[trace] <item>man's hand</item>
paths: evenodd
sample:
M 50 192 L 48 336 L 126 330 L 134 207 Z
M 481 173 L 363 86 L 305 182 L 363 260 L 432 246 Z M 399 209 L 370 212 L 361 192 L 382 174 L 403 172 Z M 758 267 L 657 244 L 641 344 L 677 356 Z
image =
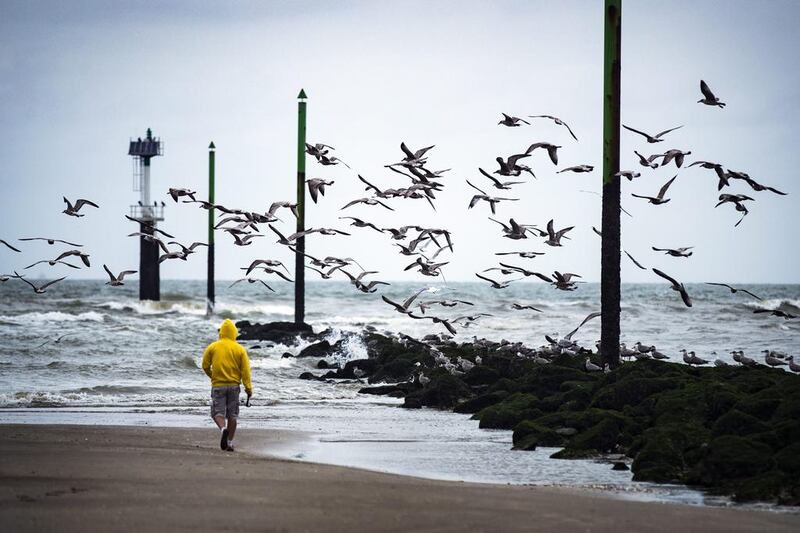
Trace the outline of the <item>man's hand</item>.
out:
M 250 400 L 252 395 L 252 391 L 246 391 L 246 395 L 247 395 L 245 406 L 248 407 L 250 406 Z

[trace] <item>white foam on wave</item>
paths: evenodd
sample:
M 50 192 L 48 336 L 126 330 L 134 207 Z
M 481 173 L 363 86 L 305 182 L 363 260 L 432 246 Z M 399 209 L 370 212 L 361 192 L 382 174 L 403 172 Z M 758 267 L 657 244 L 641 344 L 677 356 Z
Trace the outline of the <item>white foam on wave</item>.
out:
M 75 322 L 80 321 L 103 322 L 106 315 L 95 311 L 90 311 L 77 314 L 73 314 L 56 311 L 50 311 L 48 312 L 33 312 L 10 316 L 4 315 L 0 317 L 0 321 L 25 325 L 32 324 L 41 324 L 57 322 Z
M 784 307 L 792 307 L 796 309 L 800 309 L 800 300 L 780 298 L 776 298 L 774 299 L 770 299 L 759 301 L 751 300 L 744 302 L 745 306 L 752 309 L 765 309 L 772 310 Z
M 197 316 L 206 316 L 206 306 L 205 301 L 184 301 L 161 301 L 157 302 L 149 301 L 109 301 L 98 304 L 96 306 L 118 311 L 130 311 L 143 315 L 178 314 Z M 246 317 L 253 314 L 268 315 L 293 315 L 294 311 L 293 307 L 287 305 L 273 304 L 238 304 L 223 302 L 217 302 L 215 306 L 215 313 Z

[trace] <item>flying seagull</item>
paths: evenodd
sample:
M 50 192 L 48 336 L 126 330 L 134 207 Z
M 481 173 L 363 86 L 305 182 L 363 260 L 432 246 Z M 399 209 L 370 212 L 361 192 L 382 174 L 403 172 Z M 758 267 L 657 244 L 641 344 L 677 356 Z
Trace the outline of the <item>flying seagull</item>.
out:
M 656 197 L 652 197 L 639 195 L 632 193 L 631 196 L 639 198 L 647 199 L 651 204 L 656 205 L 660 205 L 666 203 L 670 201 L 670 199 L 664 199 L 664 196 L 672 183 L 676 179 L 677 175 L 676 175 L 663 185 Z
M 663 251 L 667 255 L 674 257 L 681 257 L 688 258 L 694 253 L 689 251 L 695 247 L 691 246 L 689 247 L 683 247 L 675 249 L 665 249 L 653 247 L 652 248 L 653 251 Z
M 380 205 L 385 208 L 389 210 L 394 211 L 394 209 L 377 199 L 373 198 L 361 198 L 351 201 L 344 206 L 339 210 L 343 210 L 349 207 L 360 203 L 363 204 L 372 206 L 376 205 Z
M 523 171 L 530 173 L 535 179 L 536 177 L 532 169 L 525 165 L 518 164 L 518 161 L 523 158 L 531 156 L 528 154 L 515 154 L 510 156 L 505 160 L 499 156 L 495 158 L 495 159 L 500 167 L 495 173 L 505 176 L 511 176 L 513 177 L 520 176 Z
M 14 272 L 15 276 L 20 279 L 24 282 L 31 286 L 36 294 L 41 294 L 45 293 L 47 288 L 56 283 L 66 279 L 66 277 L 59 278 L 48 282 L 38 287 L 20 275 L 15 271 Z
M 486 277 L 477 273 L 475 274 L 478 278 L 491 283 L 492 288 L 497 289 L 503 289 L 508 287 L 510 283 L 517 280 L 507 280 L 499 282 Z
M 558 173 L 568 172 L 581 173 L 587 173 L 593 171 L 594 167 L 591 165 L 587 165 L 583 164 L 581 165 L 573 166 L 565 168 L 557 172 Z
M 79 269 L 79 267 L 63 261 L 57 260 L 42 260 L 34 263 L 23 268 L 25 269 L 29 269 L 39 264 L 46 263 L 52 266 L 59 264 L 70 267 L 74 269 Z
M 86 215 L 78 213 L 84 205 L 88 205 L 99 209 L 98 205 L 88 200 L 83 199 L 79 199 L 75 201 L 74 205 L 65 197 L 63 197 L 63 201 L 67 204 L 67 207 L 61 212 L 67 215 L 77 217 L 82 217 Z
M 54 261 L 59 261 L 67 257 L 74 256 L 79 257 L 86 267 L 90 267 L 89 254 L 82 252 L 78 250 L 72 250 L 61 253 Z
M 520 200 L 516 198 L 494 197 L 488 196 L 484 191 L 466 180 L 467 184 L 481 193 L 481 194 L 473 196 L 467 208 L 473 208 L 481 199 L 489 203 L 492 214 L 496 214 L 496 204 L 501 201 L 516 201 Z
M 504 119 L 500 121 L 499 120 L 498 125 L 503 125 L 509 127 L 519 127 L 521 122 L 530 125 L 530 123 L 518 117 L 512 116 L 502 113 Z
M 758 300 L 762 300 L 762 298 L 747 290 L 743 289 L 735 288 L 727 284 L 721 283 L 712 283 L 708 282 L 705 284 L 715 286 L 720 286 L 728 288 L 733 295 L 738 292 L 742 292 L 749 295 L 754 298 Z
M 34 237 L 36 238 L 21 238 L 17 240 L 24 241 L 30 241 L 39 240 L 46 241 L 50 246 L 56 243 L 61 243 L 70 246 L 78 247 L 82 247 L 82 245 L 62 240 L 49 238 Z
M 514 302 L 511 306 L 513 310 L 531 310 L 539 312 L 544 312 L 539 309 L 531 305 L 525 305 Z
M 323 179 L 317 178 L 307 179 L 306 182 L 309 188 L 309 192 L 313 202 L 317 204 L 318 196 L 320 195 L 324 196 L 325 192 L 325 187 L 330 186 L 334 184 L 334 180 L 327 181 Z
M 787 320 L 791 319 L 798 318 L 797 316 L 777 309 L 773 310 L 767 309 L 757 309 L 752 312 L 755 314 L 769 313 L 774 316 L 781 317 Z
M 672 149 L 662 154 L 663 159 L 661 165 L 663 167 L 667 166 L 673 159 L 675 161 L 676 167 L 680 168 L 682 166 L 685 156 L 691 154 L 691 151 L 684 152 L 680 150 L 676 149 Z
M 173 199 L 177 204 L 179 197 L 189 197 L 192 201 L 196 201 L 195 195 L 198 193 L 189 189 L 183 188 L 169 188 L 168 193 Z
M 628 179 L 629 181 L 633 181 L 634 178 L 637 178 L 641 176 L 641 173 L 635 171 L 629 170 L 626 170 L 615 173 L 614 176 L 619 177 L 624 177 Z
M 559 247 L 562 246 L 560 242 L 561 238 L 568 232 L 575 228 L 574 226 L 568 227 L 560 230 L 556 232 L 554 229 L 554 221 L 552 218 L 547 225 L 547 230 L 548 238 L 545 242 L 545 244 L 555 247 Z
M 264 281 L 259 279 L 255 279 L 247 277 L 236 280 L 228 287 L 230 288 L 237 284 L 241 282 L 246 281 L 250 284 L 256 283 L 260 283 L 272 292 L 276 292 Z
M 512 185 L 525 183 L 524 182 L 514 181 L 506 181 L 502 182 L 488 173 L 480 167 L 477 169 L 486 177 L 491 180 L 494 187 L 501 190 L 510 190 Z
M 120 286 L 124 285 L 123 278 L 127 275 L 131 275 L 136 273 L 137 271 L 128 270 L 120 272 L 119 276 L 115 276 L 104 263 L 103 267 L 110 279 L 106 284 L 112 286 Z
M 650 135 L 644 132 L 635 129 L 625 125 L 623 125 L 623 128 L 643 136 L 646 138 L 648 143 L 656 143 L 661 142 L 665 139 L 660 138 L 669 133 L 683 127 L 683 125 L 671 128 L 660 132 L 655 135 Z
M 572 137 L 577 141 L 578 140 L 574 133 L 566 122 L 557 117 L 549 115 L 536 115 L 534 116 L 529 116 L 529 118 L 544 118 L 552 120 L 556 125 L 564 126 L 569 132 Z
M 688 307 L 692 307 L 692 303 L 690 297 L 683 284 L 658 269 L 652 268 L 653 272 L 664 279 L 671 283 L 672 290 L 679 292 L 684 303 Z
M 499 252 L 494 255 L 517 255 L 522 258 L 535 258 L 541 255 L 545 255 L 545 252 L 524 251 L 519 252 Z
M 634 150 L 634 153 L 638 156 L 640 165 L 646 167 L 653 169 L 657 168 L 659 165 L 655 161 L 657 158 L 662 157 L 662 154 L 655 154 L 648 157 L 643 156 L 642 154 Z
M 718 177 L 718 190 L 720 190 L 724 187 L 729 185 L 728 177 L 721 164 L 703 160 L 698 160 L 688 165 L 688 168 L 698 165 L 706 169 L 713 169 Z
M 711 106 L 716 106 L 722 108 L 726 107 L 726 103 L 720 101 L 719 97 L 716 97 L 704 80 L 701 80 L 700 85 L 700 89 L 703 95 L 702 99 L 696 102 Z
M 549 156 L 554 165 L 558 165 L 558 156 L 557 151 L 561 146 L 554 145 L 550 143 L 546 142 L 536 142 L 538 143 L 531 144 L 525 153 L 530 154 L 538 148 L 542 148 L 547 150 Z

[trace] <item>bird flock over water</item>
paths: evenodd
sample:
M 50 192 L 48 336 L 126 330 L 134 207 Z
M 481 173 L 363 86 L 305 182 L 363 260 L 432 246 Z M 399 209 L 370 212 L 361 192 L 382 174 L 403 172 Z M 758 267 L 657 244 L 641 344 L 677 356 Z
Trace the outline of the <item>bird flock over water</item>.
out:
M 368 195 L 345 202 L 339 210 L 348 213 L 337 218 L 355 229 L 380 233 L 410 262 L 404 269 L 417 271 L 421 276 L 445 279 L 446 256 L 454 251 L 454 234 L 448 229 L 411 224 L 398 227 L 382 227 L 349 213 L 355 209 L 397 210 L 390 203 L 422 200 L 435 211 L 437 196 L 443 193 L 450 168 L 434 170 L 429 162 L 434 145 L 413 149 L 401 141 L 401 158 L 384 166 L 388 175 L 404 182 L 393 188 L 378 187 L 376 179 L 353 172 Z M 545 141 L 529 143 L 524 151 L 494 158 L 498 168 L 490 171 L 481 166 L 466 184 L 477 192 L 466 202 L 466 210 L 478 209 L 481 204 L 488 204 L 488 222 L 499 225 L 499 237 L 521 244 L 536 241 L 549 248 L 563 247 L 576 227 L 550 220 L 543 225 L 498 220 L 503 203 L 522 201 L 513 195 L 514 187 L 537 179 L 532 162 L 557 167 L 563 146 Z M 246 247 L 271 234 L 278 238 L 275 242 L 297 254 L 298 239 L 349 236 L 353 230 L 319 227 L 291 233 L 279 229 L 280 215 L 298 216 L 298 204 L 287 201 L 274 201 L 263 214 L 199 200 L 197 192 L 186 188 L 170 188 L 166 194 L 175 202 L 219 212 L 214 230 L 228 234 L 235 246 Z M 443 327 L 451 336 L 489 313 L 463 313 L 462 308 L 475 308 L 475 303 L 460 299 L 427 298 L 443 289 L 425 286 L 398 303 L 382 294 L 381 299 L 395 310 L 413 320 L 428 320 Z M 621 170 L 615 175 L 630 182 L 644 180 L 643 174 L 660 167 L 713 169 L 718 180 L 718 192 L 742 182 L 754 192 L 786 193 L 757 182 L 746 172 L 728 169 L 719 163 L 700 160 L 683 165 L 691 150 L 671 149 L 647 156 L 641 148 L 633 152 L 643 170 Z M 579 288 L 581 275 L 558 270 L 546 274 L 511 262 L 540 258 L 546 251 L 519 250 L 497 252 L 498 264 L 475 273 L 475 277 L 497 290 L 504 290 L 512 283 L 529 277 L 550 284 L 555 290 L 573 291 Z M 380 272 L 366 269 L 354 257 L 317 257 L 303 252 L 306 267 L 324 279 L 348 279 L 356 291 L 374 293 L 389 282 L 371 278 Z M 157 244 L 162 253 L 158 261 L 185 260 L 207 243 L 183 244 L 149 220 L 125 216 L 140 229 L 127 235 Z M 230 285 L 254 284 L 275 292 L 268 282 L 271 275 L 292 283 L 289 270 L 280 260 L 258 257 L 242 268 L 243 276 Z M 20 242 L 44 241 L 51 246 L 67 246 L 52 259 L 41 259 L 21 269 L 26 270 L 42 264 L 78 269 L 82 266 L 69 261 L 77 259 L 87 268 L 91 266 L 89 254 L 81 250 L 83 245 L 55 238 L 25 236 Z M 594 312 L 564 338 L 545 337 L 549 344 L 525 355 L 542 364 L 561 354 L 586 356 L 587 352 L 571 339 L 581 326 L 600 315 Z M 503 113 L 499 126 L 527 131 L 546 121 L 567 130 L 573 142 L 580 142 L 572 127 L 563 119 L 549 114 L 529 115 L 523 118 Z M 623 251 L 633 264 L 667 282 L 688 308 L 693 304 L 685 285 L 659 268 L 645 266 L 627 251 Z M 334 154 L 335 148 L 325 143 L 306 144 L 306 151 L 321 167 L 351 166 Z M 755 199 L 740 192 L 721 193 L 714 208 L 730 203 L 741 216 L 733 227 L 738 227 L 750 211 L 745 203 Z M 623 343 L 619 348 L 622 358 L 669 358 L 654 347 L 637 343 L 631 350 Z M 305 182 L 313 203 L 325 201 L 326 190 L 335 189 L 335 181 L 312 177 Z M 653 195 L 631 193 L 631 197 L 645 200 L 655 208 L 671 201 L 667 193 L 680 174 L 674 175 Z M 64 197 L 64 215 L 81 219 L 89 208 L 100 209 L 97 204 L 84 198 L 71 201 Z M 683 125 L 671 127 L 652 135 L 624 124 L 622 128 L 645 139 L 648 145 L 664 142 Z M 768 366 L 785 366 L 796 373 L 800 369 L 791 356 L 767 350 L 763 359 Z M 66 276 L 37 285 L 16 271 L 0 276 L 2 284 L 14 278 L 28 284 L 39 295 Z M 673 248 L 651 246 L 652 250 L 672 258 L 687 259 L 693 255 L 693 245 Z M 722 108 L 726 107 L 704 81 L 700 81 L 702 97 L 697 103 Z M 133 270 L 114 272 L 103 263 L 110 287 L 122 286 L 124 278 L 137 273 Z M 559 168 L 556 173 L 593 173 L 594 165 L 580 163 Z M 712 364 L 693 352 L 681 351 L 683 362 L 692 365 Z M 542 313 L 540 309 L 528 303 L 512 302 L 510 311 Z M 755 293 L 722 283 L 707 283 L 759 300 Z M 787 320 L 799 318 L 778 309 L 756 309 L 753 313 L 768 313 Z M 745 366 L 759 364 L 740 352 L 731 352 L 734 361 Z M 457 316 L 438 316 L 433 309 L 455 309 Z M 585 369 L 591 372 L 605 370 L 586 358 Z M 21 249 L 0 238 L 5 248 L 20 254 Z M 505 191 L 496 197 L 490 190 Z M 591 229 L 602 238 L 602 229 Z M 727 364 L 718 358 L 713 364 Z M 255 277 L 256 272 L 268 278 Z

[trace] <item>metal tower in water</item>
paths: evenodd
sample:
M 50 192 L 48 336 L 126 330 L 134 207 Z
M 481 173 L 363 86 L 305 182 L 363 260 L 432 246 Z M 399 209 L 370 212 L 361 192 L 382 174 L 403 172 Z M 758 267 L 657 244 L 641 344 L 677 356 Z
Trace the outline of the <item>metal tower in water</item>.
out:
M 140 199 L 137 205 L 132 205 L 130 216 L 140 222 L 140 232 L 144 234 L 153 235 L 157 222 L 164 220 L 163 213 L 164 202 L 151 201 L 150 190 L 150 167 L 152 158 L 163 155 L 163 144 L 159 138 L 153 137 L 151 129 L 148 128 L 144 139 L 130 140 L 128 155 L 133 156 L 133 190 L 140 193 Z M 139 292 L 140 300 L 160 301 L 159 246 L 157 242 L 148 240 L 144 237 L 140 237 Z

